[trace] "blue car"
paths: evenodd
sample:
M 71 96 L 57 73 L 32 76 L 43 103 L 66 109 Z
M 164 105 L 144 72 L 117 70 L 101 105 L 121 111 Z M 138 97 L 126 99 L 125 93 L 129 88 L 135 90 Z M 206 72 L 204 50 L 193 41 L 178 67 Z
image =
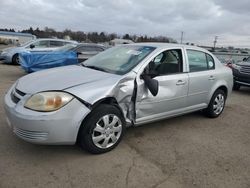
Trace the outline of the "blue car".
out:
M 19 54 L 23 52 L 37 52 L 46 51 L 44 52 L 52 51 L 56 50 L 59 47 L 66 46 L 64 45 L 71 44 L 77 44 L 77 42 L 73 41 L 58 39 L 50 39 L 46 38 L 48 39 L 39 39 L 33 40 L 19 46 L 15 47 L 6 48 L 1 51 L 0 52 L 0 61 L 1 59 L 4 63 L 13 64 L 20 64 L 19 59 Z
M 28 73 L 34 72 L 50 68 L 58 67 L 62 66 L 78 64 L 77 53 L 73 51 L 54 51 L 52 52 L 24 52 L 19 54 L 20 62 L 21 67 Z
M 106 49 L 103 45 L 87 43 L 80 43 L 76 44 L 70 44 L 66 45 L 63 47 L 58 48 L 53 51 L 28 52 L 24 52 L 19 54 L 20 62 L 20 64 L 25 71 L 29 73 L 45 69 L 63 66 L 76 64 L 80 63 L 97 54 L 105 50 Z

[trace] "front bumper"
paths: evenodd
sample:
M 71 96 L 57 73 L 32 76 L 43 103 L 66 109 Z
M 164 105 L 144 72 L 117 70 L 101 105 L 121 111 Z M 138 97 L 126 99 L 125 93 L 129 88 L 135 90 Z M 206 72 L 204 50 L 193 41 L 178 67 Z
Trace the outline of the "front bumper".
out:
M 246 86 L 250 86 L 250 74 L 241 73 L 239 70 L 235 69 L 233 69 L 234 82 L 238 84 Z
M 11 63 L 12 62 L 12 58 L 11 55 L 10 55 L 6 53 L 1 53 L 0 56 L 0 60 L 6 63 Z
M 74 99 L 66 105 L 60 109 L 56 111 L 52 112 L 38 112 L 27 109 L 23 107 L 24 103 L 30 95 L 26 94 L 21 100 L 15 103 L 11 97 L 14 88 L 12 87 L 5 97 L 5 109 L 7 117 L 7 121 L 10 126 L 15 134 L 22 139 L 32 143 L 45 144 L 74 144 L 76 141 L 79 128 L 83 120 L 90 111 L 86 106 L 76 99 Z

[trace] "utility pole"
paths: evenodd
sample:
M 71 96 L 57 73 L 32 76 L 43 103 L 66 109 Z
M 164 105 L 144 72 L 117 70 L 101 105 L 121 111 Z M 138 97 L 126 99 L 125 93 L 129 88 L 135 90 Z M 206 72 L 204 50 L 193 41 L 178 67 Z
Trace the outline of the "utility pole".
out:
M 214 52 L 215 50 L 216 45 L 218 37 L 218 36 L 215 36 L 214 41 Z
M 183 37 L 184 33 L 185 32 L 181 31 L 181 42 L 180 42 L 182 45 L 183 41 Z

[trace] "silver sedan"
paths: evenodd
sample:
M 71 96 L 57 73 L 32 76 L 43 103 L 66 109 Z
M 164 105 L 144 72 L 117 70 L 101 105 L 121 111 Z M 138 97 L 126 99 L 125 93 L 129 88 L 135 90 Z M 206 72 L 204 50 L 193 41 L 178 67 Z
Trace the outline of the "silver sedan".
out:
M 147 43 L 138 43 L 136 44 L 119 46 L 107 50 L 89 59 L 80 65 L 69 66 L 42 71 L 22 77 L 10 88 L 5 97 L 5 107 L 8 124 L 17 136 L 29 142 L 43 144 L 73 144 L 77 142 L 84 148 L 92 153 L 101 153 L 109 151 L 116 147 L 121 140 L 126 127 L 139 125 L 200 110 L 203 110 L 208 117 L 217 118 L 223 111 L 227 97 L 231 93 L 233 82 L 232 70 L 222 65 L 214 55 L 207 51 L 198 47 L 175 44 Z

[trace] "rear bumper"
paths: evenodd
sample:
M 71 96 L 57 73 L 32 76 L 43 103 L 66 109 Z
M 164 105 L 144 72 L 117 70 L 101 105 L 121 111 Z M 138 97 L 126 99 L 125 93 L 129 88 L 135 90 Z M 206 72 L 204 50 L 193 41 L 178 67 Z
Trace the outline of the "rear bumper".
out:
M 23 105 L 25 101 L 29 96 L 23 98 L 16 104 L 11 98 L 11 89 L 6 95 L 4 101 L 5 105 L 5 109 L 7 117 L 7 121 L 9 125 L 15 134 L 20 138 L 24 140 L 32 143 L 43 144 L 75 144 L 77 137 L 79 128 L 83 120 L 90 111 L 86 106 L 76 99 L 74 99 L 66 105 L 60 109 L 56 111 L 52 112 L 37 112 L 24 108 Z

